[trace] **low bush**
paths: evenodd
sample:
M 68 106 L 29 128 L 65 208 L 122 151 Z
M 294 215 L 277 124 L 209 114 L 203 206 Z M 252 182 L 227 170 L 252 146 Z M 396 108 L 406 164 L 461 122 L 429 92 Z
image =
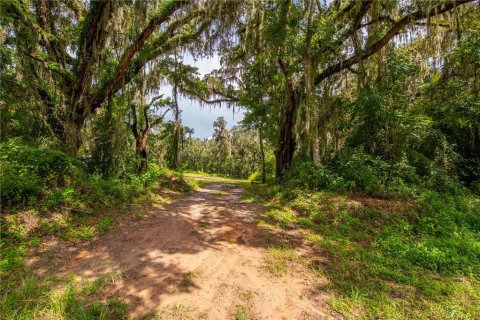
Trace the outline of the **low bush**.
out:
M 189 188 L 180 176 L 155 164 L 151 164 L 146 172 L 140 175 L 135 173 L 121 177 L 114 177 L 107 179 L 98 174 L 87 174 L 83 163 L 60 151 L 22 145 L 10 140 L 7 144 L 0 144 L 1 163 L 0 178 L 1 202 L 5 209 L 10 210 L 34 206 L 49 210 L 60 206 L 77 207 L 118 206 L 130 201 L 143 194 L 150 188 L 164 187 L 183 188 Z
M 297 186 L 312 189 L 325 189 L 331 186 L 335 176 L 325 167 L 321 165 L 316 165 L 311 162 L 303 162 L 294 167 L 292 174 L 292 183 Z
M 254 182 L 260 182 L 262 178 L 261 172 L 257 171 L 255 171 L 255 172 L 251 174 L 248 178 L 249 181 Z
M 47 192 L 52 192 L 72 183 L 72 178 L 83 170 L 82 165 L 79 161 L 70 157 L 61 151 L 32 147 L 16 143 L 14 140 L 8 142 L 0 145 L 0 158 L 1 162 L 0 175 L 0 187 L 2 194 L 1 200 L 3 205 L 7 207 L 30 204 L 35 202 L 45 197 Z M 58 197 L 58 195 L 54 195 L 53 198 Z
M 292 170 L 289 183 L 296 187 L 314 190 L 326 190 L 346 192 L 360 192 L 364 194 L 382 197 L 397 195 L 412 196 L 418 196 L 422 189 L 430 189 L 443 194 L 465 194 L 467 190 L 458 179 L 443 170 L 433 169 L 424 177 L 419 176 L 416 168 L 405 159 L 397 162 L 387 162 L 375 156 L 370 155 L 360 150 L 355 150 L 349 153 L 339 156 L 324 165 L 317 165 L 312 162 L 304 161 L 296 164 Z

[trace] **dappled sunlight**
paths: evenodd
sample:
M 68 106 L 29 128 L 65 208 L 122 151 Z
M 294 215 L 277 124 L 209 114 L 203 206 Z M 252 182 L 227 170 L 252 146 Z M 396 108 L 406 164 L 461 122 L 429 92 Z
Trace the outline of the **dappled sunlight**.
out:
M 195 298 L 189 294 L 200 295 L 207 300 L 219 290 L 224 290 L 209 282 L 221 281 L 225 285 L 232 284 L 227 291 L 233 295 L 238 291 L 237 284 L 246 281 L 256 293 L 263 289 L 254 283 L 265 281 L 274 286 L 279 286 L 280 293 L 267 293 L 281 299 L 274 304 L 283 311 L 289 304 L 284 299 L 292 295 L 284 291 L 282 281 L 272 280 L 264 268 L 262 256 L 266 254 L 266 249 L 283 241 L 288 241 L 289 245 L 301 246 L 301 237 L 294 240 L 276 230 L 258 224 L 259 208 L 254 204 L 240 199 L 244 191 L 237 185 L 231 184 L 212 183 L 197 190 L 194 194 L 159 209 L 155 209 L 147 214 L 145 218 L 119 225 L 110 232 L 87 244 L 79 247 L 73 246 L 68 247 L 60 241 L 48 248 L 51 253 L 48 257 L 30 261 L 33 268 L 40 273 L 59 278 L 67 278 L 73 275 L 93 281 L 113 273 L 121 275 L 108 286 L 103 294 L 103 299 L 114 295 L 128 304 L 130 314 L 135 317 L 153 314 L 163 305 L 173 303 L 180 298 L 190 300 L 195 304 Z M 304 278 L 287 280 L 296 281 L 292 288 L 299 297 L 306 283 Z M 249 269 L 243 272 L 236 269 L 248 265 Z M 245 277 L 251 280 L 240 280 Z

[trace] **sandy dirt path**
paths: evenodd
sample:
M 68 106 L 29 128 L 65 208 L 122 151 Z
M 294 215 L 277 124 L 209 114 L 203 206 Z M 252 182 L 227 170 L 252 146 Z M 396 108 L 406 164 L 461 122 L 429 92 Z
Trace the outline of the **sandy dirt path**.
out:
M 130 316 L 135 319 L 149 318 L 170 319 L 242 319 L 241 314 L 248 315 L 248 319 L 329 319 L 323 299 L 312 293 L 313 283 L 307 272 L 289 272 L 277 277 L 264 268 L 268 245 L 265 240 L 276 236 L 271 229 L 257 226 L 259 207 L 255 204 L 241 199 L 243 190 L 240 186 L 225 184 L 219 179 L 188 196 L 159 209 L 149 212 L 148 217 L 117 226 L 113 231 L 80 248 L 69 248 L 59 255 L 63 258 L 55 264 L 55 275 L 64 277 L 70 274 L 92 279 L 107 275 L 115 274 L 119 277 L 108 287 L 105 297 L 115 295 L 128 304 Z

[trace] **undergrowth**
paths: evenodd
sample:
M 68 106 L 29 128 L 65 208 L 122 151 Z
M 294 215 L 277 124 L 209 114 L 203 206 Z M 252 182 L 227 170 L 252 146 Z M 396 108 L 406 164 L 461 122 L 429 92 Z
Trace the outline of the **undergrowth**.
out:
M 90 241 L 100 234 L 111 232 L 117 220 L 127 212 L 127 205 L 135 204 L 141 207 L 166 201 L 159 192 L 166 189 L 183 192 L 192 190 L 191 186 L 185 182 L 181 175 L 151 164 L 148 170 L 140 175 L 134 174 L 106 179 L 96 174 L 89 174 L 82 162 L 59 151 L 11 143 L 0 145 L 1 164 L 0 179 L 2 214 L 0 221 L 0 293 L 1 297 L 0 312 L 0 319 L 121 319 L 125 317 L 126 312 L 123 304 L 114 298 L 102 303 L 96 301 L 77 284 L 53 283 L 36 275 L 25 265 L 25 256 L 40 246 L 47 235 L 68 242 L 77 242 Z
M 24 274 L 18 282 L 3 284 L 3 294 L 0 300 L 0 318 L 7 320 L 30 319 L 70 319 L 74 320 L 93 319 L 127 319 L 127 312 L 126 305 L 115 296 L 110 296 L 104 301 L 99 301 L 98 297 L 100 297 L 109 281 L 114 281 L 114 279 L 100 278 L 94 281 L 71 281 L 59 289 L 56 285 L 57 283 L 38 278 L 32 275 Z
M 480 199 L 472 194 L 448 195 L 429 190 L 421 191 L 417 197 L 381 199 L 357 195 L 344 195 L 323 191 L 310 191 L 278 185 L 263 186 L 253 185 L 249 191 L 249 197 L 265 205 L 265 213 L 261 222 L 285 229 L 299 228 L 307 241 L 317 248 L 319 255 L 310 259 L 309 266 L 314 273 L 327 279 L 330 285 L 327 289 L 334 293 L 329 302 L 332 309 L 350 319 L 368 318 L 397 319 L 474 319 L 480 316 Z M 283 273 L 286 265 L 269 263 Z

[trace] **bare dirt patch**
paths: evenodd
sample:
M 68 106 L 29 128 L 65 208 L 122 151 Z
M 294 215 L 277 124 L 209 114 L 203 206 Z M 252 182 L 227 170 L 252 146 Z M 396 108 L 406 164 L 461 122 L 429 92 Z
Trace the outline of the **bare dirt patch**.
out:
M 222 181 L 213 181 L 210 185 L 200 189 L 192 195 L 150 212 L 146 218 L 119 225 L 111 232 L 86 245 L 70 246 L 57 241 L 51 243 L 47 255 L 37 260 L 34 265 L 38 273 L 64 278 L 74 275 L 91 280 L 111 274 L 119 275 L 108 288 L 104 298 L 115 295 L 128 304 L 130 315 L 134 318 L 153 317 L 157 316 L 163 319 L 236 319 L 239 314 L 250 319 L 327 319 L 329 313 L 322 292 L 312 295 L 312 289 L 319 281 L 294 267 L 280 276 L 269 273 L 264 266 L 268 255 L 269 240 L 278 236 L 273 230 L 257 225 L 259 208 L 253 203 L 242 201 L 240 197 L 243 191 L 239 186 L 226 184 Z

